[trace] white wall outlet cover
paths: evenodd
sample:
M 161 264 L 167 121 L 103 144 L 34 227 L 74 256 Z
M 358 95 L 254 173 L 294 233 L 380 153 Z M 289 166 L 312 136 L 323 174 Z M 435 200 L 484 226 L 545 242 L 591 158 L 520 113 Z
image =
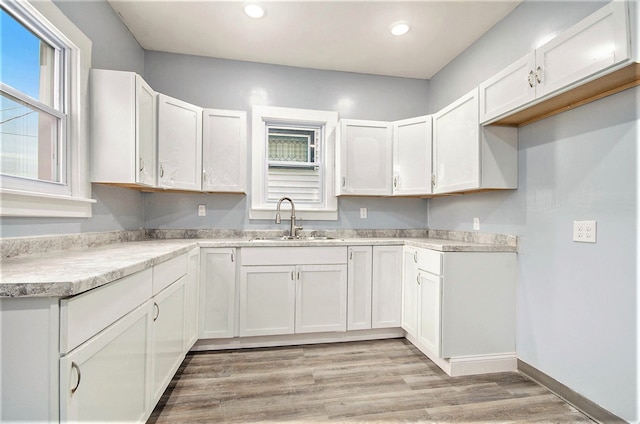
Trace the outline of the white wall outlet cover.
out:
M 573 241 L 579 242 L 592 243 L 596 243 L 597 237 L 597 226 L 595 221 L 579 220 L 581 221 L 573 221 Z
M 367 208 L 360 208 L 360 218 L 367 218 Z
M 480 222 L 478 217 L 474 217 L 476 218 L 473 218 L 473 229 L 475 230 L 479 230 L 480 228 Z
M 206 205 L 202 204 L 200 204 L 199 203 L 197 213 L 198 211 L 198 216 L 206 216 Z

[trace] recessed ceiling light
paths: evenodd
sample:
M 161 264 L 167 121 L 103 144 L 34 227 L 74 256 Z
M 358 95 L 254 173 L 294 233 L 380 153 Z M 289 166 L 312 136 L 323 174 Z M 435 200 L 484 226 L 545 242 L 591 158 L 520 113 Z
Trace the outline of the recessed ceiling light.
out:
M 390 30 L 391 34 L 398 36 L 406 34 L 409 31 L 410 27 L 408 23 L 403 21 L 404 22 L 397 22 L 391 25 Z
M 264 9 L 260 6 L 256 4 L 249 4 L 247 5 L 246 5 L 244 10 L 247 15 L 252 18 L 259 18 L 263 17 L 265 13 Z

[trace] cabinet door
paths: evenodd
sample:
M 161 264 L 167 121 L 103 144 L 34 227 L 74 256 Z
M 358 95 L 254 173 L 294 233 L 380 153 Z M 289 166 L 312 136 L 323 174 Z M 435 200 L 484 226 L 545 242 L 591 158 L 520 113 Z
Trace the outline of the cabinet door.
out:
M 294 334 L 295 314 L 295 267 L 291 266 L 241 266 L 240 285 L 239 336 L 254 336 L 288 334 Z
M 452 192 L 478 188 L 480 184 L 480 154 L 478 108 L 478 92 L 477 88 L 437 113 L 433 115 L 433 146 L 435 182 L 434 193 Z
M 136 111 L 136 139 L 137 175 L 136 182 L 144 185 L 155 186 L 157 176 L 156 165 L 157 161 L 156 148 L 156 119 L 157 115 L 156 106 L 156 94 L 152 89 L 141 77 L 136 75 L 136 103 L 135 107 Z
M 480 84 L 479 88 L 480 110 L 480 122 L 483 123 L 513 110 L 535 99 L 536 92 L 535 85 L 537 84 L 535 78 L 535 52 L 531 53 L 512 64 L 488 80 Z
M 417 336 L 418 322 L 418 273 L 417 258 L 418 252 L 416 248 L 409 247 L 405 247 L 403 251 L 403 262 L 402 317 L 402 328 L 408 333 L 413 336 Z
M 627 7 L 626 2 L 613 1 L 604 7 L 537 49 L 536 50 L 536 77 L 539 81 L 536 91 L 537 98 L 568 86 L 573 83 L 590 76 L 606 68 L 629 58 L 629 41 L 627 29 Z
M 342 120 L 340 124 L 340 133 L 339 137 L 340 149 L 340 167 L 341 171 L 338 194 L 364 195 L 392 195 L 392 189 L 391 169 L 392 165 L 392 127 L 390 123 L 374 121 Z
M 419 306 L 418 304 L 419 314 L 418 333 L 417 338 L 420 343 L 435 354 L 441 357 L 441 301 L 442 277 L 420 270 L 418 275 L 419 289 Z
M 236 248 L 202 248 L 201 254 L 200 325 L 200 338 L 229 338 L 235 336 L 236 294 Z
M 430 115 L 396 122 L 393 125 L 393 195 L 417 195 L 428 194 L 432 193 L 431 182 L 431 175 L 432 157 L 431 153 L 432 125 L 432 119 Z
M 60 422 L 143 422 L 151 405 L 147 382 L 150 347 L 150 324 L 153 307 L 150 300 L 141 306 L 60 359 Z
M 91 124 L 91 162 L 90 166 L 92 182 L 113 183 L 125 185 L 134 185 L 156 186 L 156 94 L 140 76 L 132 72 L 92 69 L 90 75 L 91 103 L 89 109 Z
M 159 173 L 158 182 L 160 187 L 172 189 L 191 190 L 202 190 L 202 109 L 198 107 L 162 94 L 158 94 L 158 153 Z
M 152 383 L 152 403 L 155 404 L 160 398 L 184 358 L 185 326 L 186 275 L 153 297 L 154 314 L 153 319 L 151 371 Z
M 198 339 L 199 303 L 199 290 L 200 260 L 200 249 L 196 247 L 188 253 L 188 262 L 186 288 L 185 326 L 185 343 L 184 352 L 189 351 Z
M 402 282 L 403 248 L 399 246 L 373 246 L 373 253 L 372 298 L 372 328 L 401 327 L 402 305 Z
M 371 329 L 372 271 L 372 246 L 349 246 L 347 270 L 348 282 L 348 291 L 347 295 L 348 303 L 348 310 L 347 330 Z
M 246 192 L 247 157 L 246 120 L 246 112 L 242 111 L 217 110 L 212 109 L 203 109 L 203 168 L 202 187 L 203 191 L 218 192 Z
M 297 282 L 295 308 L 295 333 L 303 333 L 337 331 L 346 331 L 347 311 L 347 265 L 301 265 L 296 268 Z

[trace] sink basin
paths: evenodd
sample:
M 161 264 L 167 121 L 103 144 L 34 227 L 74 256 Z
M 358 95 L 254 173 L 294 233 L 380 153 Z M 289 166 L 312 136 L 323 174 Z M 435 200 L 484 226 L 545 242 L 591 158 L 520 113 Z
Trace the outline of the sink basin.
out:
M 256 237 L 251 239 L 250 241 L 320 241 L 335 240 L 334 238 L 325 236 L 303 237 L 280 236 L 278 236 L 280 237 Z

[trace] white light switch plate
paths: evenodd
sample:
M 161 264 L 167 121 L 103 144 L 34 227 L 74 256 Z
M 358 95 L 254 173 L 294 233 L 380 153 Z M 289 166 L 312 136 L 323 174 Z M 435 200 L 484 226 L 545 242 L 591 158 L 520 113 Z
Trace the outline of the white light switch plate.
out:
M 597 228 L 596 221 L 573 221 L 573 241 L 580 242 L 592 243 L 596 243 L 597 235 Z

